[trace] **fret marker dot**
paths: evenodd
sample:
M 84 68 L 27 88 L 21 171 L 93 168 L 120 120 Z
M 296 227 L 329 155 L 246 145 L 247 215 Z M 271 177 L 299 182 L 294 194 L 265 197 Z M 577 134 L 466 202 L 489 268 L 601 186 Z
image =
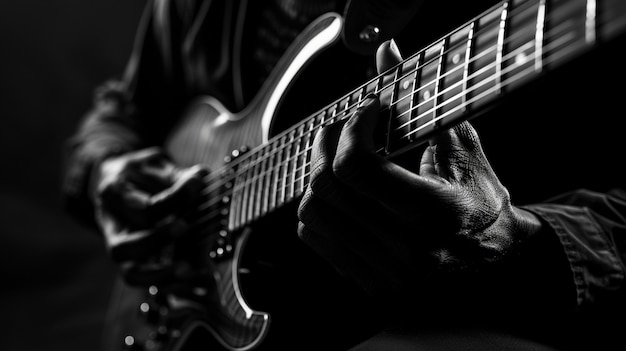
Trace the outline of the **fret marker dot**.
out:
M 428 100 L 431 96 L 431 94 L 429 90 L 425 90 L 427 91 L 424 91 L 423 95 L 423 99 L 426 100 Z
M 457 64 L 459 63 L 461 59 L 460 54 L 456 53 L 458 54 L 455 54 L 452 58 L 452 62 L 453 64 Z
M 405 90 L 409 88 L 410 87 L 410 83 L 409 81 L 405 81 L 402 86 Z
M 528 59 L 528 56 L 524 53 L 520 53 L 515 56 L 515 64 L 519 66 L 520 65 L 522 65 L 526 63 Z

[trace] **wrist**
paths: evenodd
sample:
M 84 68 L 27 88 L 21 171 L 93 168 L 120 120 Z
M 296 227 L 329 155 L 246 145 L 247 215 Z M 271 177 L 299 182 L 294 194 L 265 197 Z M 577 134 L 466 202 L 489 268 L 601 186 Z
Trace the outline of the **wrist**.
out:
M 525 238 L 527 239 L 536 236 L 542 230 L 543 226 L 542 222 L 537 215 L 525 209 L 518 207 L 513 206 L 511 211 L 514 224 L 515 222 L 514 229 L 517 234 L 517 238 Z

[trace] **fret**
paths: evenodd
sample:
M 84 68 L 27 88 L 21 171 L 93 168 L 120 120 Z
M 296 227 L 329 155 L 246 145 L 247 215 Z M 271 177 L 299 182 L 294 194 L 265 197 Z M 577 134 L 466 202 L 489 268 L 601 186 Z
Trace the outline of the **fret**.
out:
M 502 67 L 502 73 L 503 81 L 507 82 L 507 87 L 514 88 L 519 85 L 524 83 L 529 79 L 534 77 L 531 71 L 541 72 L 543 69 L 543 56 L 545 12 L 545 0 L 517 0 L 512 3 L 512 9 L 509 13 L 508 33 L 506 41 L 507 53 L 503 58 Z
M 264 182 L 263 187 L 264 191 L 262 207 L 261 213 L 266 213 L 271 210 L 270 205 L 272 193 L 272 185 L 273 181 L 272 177 L 273 155 L 273 146 L 276 143 L 272 143 L 268 145 L 270 146 L 264 148 L 264 152 L 262 165 Z
M 304 190 L 303 178 L 303 174 L 302 174 L 306 160 L 305 154 L 308 140 L 308 136 L 309 134 L 307 130 L 309 123 L 299 125 L 297 133 L 298 134 L 296 147 L 295 152 L 295 160 L 293 172 L 293 177 L 292 182 L 293 190 L 292 197 L 295 197 L 301 194 Z
M 288 172 L 289 152 L 287 148 L 289 147 L 288 141 L 288 137 L 284 134 L 281 138 L 281 146 L 278 153 L 277 171 L 278 175 L 277 184 L 277 198 L 276 205 L 278 206 L 282 205 L 285 201 L 286 187 Z
M 234 180 L 230 180 L 236 173 L 235 169 L 229 167 L 224 175 L 224 179 L 228 179 L 225 183 L 225 187 L 231 189 L 230 209 L 229 214 L 228 225 L 229 229 L 233 229 L 238 226 L 238 213 L 240 198 L 240 193 L 237 186 L 237 177 L 234 178 Z
M 242 168 L 240 163 L 234 171 L 235 177 L 233 188 L 233 198 L 231 210 L 231 220 L 232 228 L 239 227 L 242 223 L 242 215 L 244 199 L 243 200 L 243 195 L 245 183 L 245 174 L 241 173 Z
M 441 100 L 440 93 L 442 89 L 441 85 L 442 75 L 444 69 L 447 45 L 448 39 L 444 38 L 441 42 L 439 56 L 437 62 L 437 66 L 433 94 L 432 121 L 432 129 L 439 129 L 440 125 L 438 118 L 438 106 Z
M 550 3 L 550 18 L 547 22 L 547 27 L 544 32 L 544 59 L 549 59 L 550 65 L 560 64 L 560 61 L 569 59 L 576 51 L 585 50 L 589 44 L 587 42 L 585 38 L 586 32 L 586 0 L 569 1 L 561 0 L 552 0 Z
M 398 82 L 396 88 L 398 92 L 394 106 L 391 110 L 392 114 L 388 124 L 387 143 L 386 149 L 387 153 L 397 150 L 411 142 L 412 138 L 403 138 L 404 135 L 412 136 L 411 131 L 413 118 L 415 115 L 415 110 L 413 112 L 415 91 L 417 82 L 418 67 L 422 55 L 418 54 L 405 60 L 400 67 L 402 77 Z
M 471 25 L 468 25 L 461 28 L 449 36 L 445 53 L 440 59 L 439 86 L 436 88 L 438 99 L 436 110 L 436 117 L 442 126 L 457 119 L 464 111 L 464 96 L 466 79 L 465 74 L 468 45 L 468 38 L 470 37 Z
M 595 4 L 595 23 L 593 24 L 596 28 L 595 33 L 599 40 L 605 41 L 626 30 L 626 20 L 623 19 L 626 17 L 626 1 L 622 0 L 602 0 L 601 6 Z M 587 24 L 590 28 L 592 25 L 591 20 L 588 18 L 592 16 L 590 13 L 590 4 L 587 7 Z
M 469 108 L 478 107 L 487 100 L 476 98 L 490 93 L 495 85 L 494 77 L 496 74 L 496 69 L 494 65 L 496 61 L 496 51 L 495 46 L 497 42 L 500 24 L 501 10 L 497 7 L 487 13 L 478 20 L 475 24 L 472 42 L 473 50 L 471 69 L 469 73 L 468 88 L 466 95 L 467 101 L 469 101 Z
M 245 158 L 245 159 L 239 166 L 242 180 L 241 189 L 242 187 L 241 209 L 239 213 L 240 215 L 240 224 L 245 224 L 248 220 L 248 205 L 250 193 L 250 162 L 249 158 Z
M 300 182 L 303 193 L 305 188 L 309 183 L 312 152 L 312 147 L 313 141 L 317 132 L 320 129 L 313 121 L 307 128 L 308 131 L 303 139 L 304 145 L 302 177 Z
M 326 111 L 327 121 L 328 124 L 331 124 L 337 121 L 336 116 L 337 115 L 338 103 L 333 103 L 328 107 Z
M 280 143 L 282 139 L 274 141 L 270 155 L 269 159 L 270 175 L 271 178 L 269 190 L 269 203 L 268 210 L 272 210 L 276 207 L 278 187 L 280 156 L 279 156 L 281 145 Z
M 463 97 L 462 95 L 463 110 L 466 111 L 469 109 L 468 103 L 468 99 L 469 77 L 470 71 L 473 67 L 473 64 L 471 64 L 472 58 L 473 53 L 474 55 L 474 48 L 473 44 L 474 38 L 474 34 L 476 30 L 476 21 L 472 21 L 469 28 L 467 39 L 467 43 L 465 53 L 465 57 L 463 75 Z
M 402 75 L 402 65 L 399 65 L 395 68 L 385 76 L 390 79 L 393 83 L 389 84 L 389 105 L 388 130 L 395 130 L 396 126 L 401 122 L 402 117 L 397 116 L 401 116 L 402 112 L 399 107 L 402 107 L 400 94 L 404 94 L 400 92 L 407 91 L 400 84 L 400 78 Z M 391 152 L 391 133 L 387 133 L 386 144 L 385 149 L 387 153 Z M 382 83 L 387 87 L 388 83 Z
M 344 117 L 349 115 L 349 112 L 351 108 L 350 103 L 351 95 L 348 95 L 341 99 L 338 104 L 338 114 L 342 117 L 339 117 L 339 119 L 343 119 Z
M 297 164 L 298 150 L 298 142 L 299 140 L 296 136 L 296 131 L 299 129 L 295 129 L 289 132 L 287 151 L 287 160 L 286 164 L 287 172 L 286 180 L 285 189 L 285 199 L 292 199 L 294 195 L 295 177 Z
M 396 73 L 398 71 L 395 68 L 386 74 L 380 77 L 377 92 L 381 105 L 381 109 L 385 109 L 389 108 L 392 104 L 393 94 L 395 85 Z
M 418 80 L 420 83 L 416 93 L 415 99 L 417 104 L 415 110 L 418 127 L 415 132 L 415 138 L 420 138 L 423 134 L 428 134 L 434 131 L 434 125 L 432 122 L 432 116 L 434 115 L 435 107 L 436 93 L 440 63 L 441 53 L 445 48 L 443 39 L 427 48 L 424 52 L 422 60 L 423 62 L 419 69 Z
M 362 101 L 367 93 L 367 89 L 365 84 L 352 92 L 350 96 L 351 106 L 351 107 L 354 111 Z
M 254 153 L 250 155 L 251 162 L 250 160 L 251 165 L 250 170 L 251 175 L 250 180 L 250 194 L 248 202 L 248 217 L 250 220 L 255 218 L 256 213 L 258 213 L 258 208 L 259 195 L 259 188 L 258 184 L 260 179 L 259 173 L 260 163 L 258 160 L 260 154 Z
M 267 182 L 269 178 L 267 175 L 267 159 L 266 155 L 268 148 L 264 147 L 260 149 L 258 159 L 258 176 L 257 183 L 258 183 L 255 209 L 254 216 L 256 218 L 267 212 L 267 200 L 268 184 Z

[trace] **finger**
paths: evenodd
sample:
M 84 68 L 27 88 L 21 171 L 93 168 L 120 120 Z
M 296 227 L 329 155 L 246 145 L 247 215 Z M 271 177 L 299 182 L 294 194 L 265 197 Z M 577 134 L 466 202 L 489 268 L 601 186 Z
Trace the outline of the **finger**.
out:
M 462 179 L 470 172 L 488 164 L 479 140 L 478 134 L 469 122 L 465 121 L 439 134 L 431 139 L 429 149 L 431 149 L 432 159 L 436 174 L 447 180 L 453 181 Z
M 191 211 L 196 202 L 201 196 L 201 191 L 205 185 L 204 181 L 207 171 L 198 167 L 194 167 L 177 172 L 174 183 L 169 187 L 155 194 L 151 194 L 139 188 L 135 184 L 120 180 L 109 184 L 101 193 L 101 205 L 108 212 L 112 214 L 120 221 L 133 228 L 143 228 L 152 226 L 156 222 L 173 214 L 180 214 Z
M 373 135 L 379 113 L 380 105 L 377 99 L 371 97 L 363 101 L 361 108 L 344 124 L 339 140 L 336 154 L 333 164 L 334 173 L 338 179 L 360 193 L 379 200 L 385 204 L 394 207 L 414 209 L 417 204 L 430 200 L 417 195 L 431 196 L 441 190 L 442 180 L 432 177 L 422 177 L 403 168 L 391 162 L 376 154 L 373 141 Z
M 307 196 L 314 194 L 318 198 L 323 199 L 325 206 L 333 207 L 354 221 L 363 223 L 381 238 L 383 244 L 391 251 L 404 257 L 408 255 L 405 246 L 399 245 L 397 237 L 389 235 L 390 231 L 401 226 L 401 223 L 391 217 L 387 210 L 381 206 L 377 200 L 355 192 L 336 178 L 334 173 L 333 166 L 338 140 L 341 134 L 342 122 L 322 128 L 315 139 L 312 146 L 311 173 L 310 184 L 301 201 L 299 211 L 300 216 L 309 215 L 308 211 L 302 211 L 307 203 Z M 406 232 L 406 230 L 399 230 L 396 232 Z
M 206 184 L 204 179 L 208 172 L 199 166 L 193 167 L 178 171 L 174 176 L 174 182 L 172 186 L 150 197 L 148 205 L 151 218 L 161 218 L 172 213 L 181 213 L 190 210 L 195 203 L 193 200 L 199 198 Z
M 402 56 L 396 43 L 393 39 L 391 39 L 382 43 L 378 48 L 376 54 L 376 63 L 378 74 L 382 74 L 393 67 L 403 61 Z

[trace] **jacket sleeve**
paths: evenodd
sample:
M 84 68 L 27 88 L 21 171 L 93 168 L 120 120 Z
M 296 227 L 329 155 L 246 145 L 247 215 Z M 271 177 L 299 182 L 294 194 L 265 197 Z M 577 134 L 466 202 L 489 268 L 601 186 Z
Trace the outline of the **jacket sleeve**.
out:
M 626 191 L 619 189 L 603 192 L 582 189 L 560 195 L 541 204 L 525 206 L 525 208 L 537 214 L 555 233 L 568 263 L 575 292 L 576 307 L 583 310 L 595 310 L 615 307 L 616 302 L 621 304 L 625 293 L 624 284 L 626 249 Z
M 184 91 L 179 73 L 180 67 L 179 56 L 174 54 L 182 39 L 182 25 L 175 15 L 176 9 L 171 0 L 148 1 L 139 25 L 132 52 L 122 77 L 108 81 L 96 89 L 92 106 L 80 122 L 75 133 L 67 140 L 64 151 L 64 173 L 61 186 L 64 204 L 69 212 L 89 224 L 93 224 L 93 209 L 89 194 L 89 184 L 92 171 L 105 158 L 152 145 L 159 145 L 180 108 Z

